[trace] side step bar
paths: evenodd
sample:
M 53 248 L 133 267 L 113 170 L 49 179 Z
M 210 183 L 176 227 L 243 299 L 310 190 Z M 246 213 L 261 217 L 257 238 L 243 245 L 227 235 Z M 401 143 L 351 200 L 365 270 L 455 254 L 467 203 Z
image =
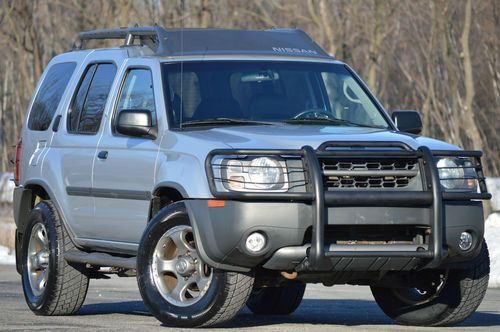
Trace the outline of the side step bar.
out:
M 66 261 L 76 263 L 89 264 L 98 266 L 103 267 L 114 267 L 130 269 L 136 269 L 136 257 L 131 257 L 127 258 L 114 256 L 106 253 L 101 253 L 97 252 L 89 253 L 77 250 L 72 250 L 64 253 L 64 257 Z

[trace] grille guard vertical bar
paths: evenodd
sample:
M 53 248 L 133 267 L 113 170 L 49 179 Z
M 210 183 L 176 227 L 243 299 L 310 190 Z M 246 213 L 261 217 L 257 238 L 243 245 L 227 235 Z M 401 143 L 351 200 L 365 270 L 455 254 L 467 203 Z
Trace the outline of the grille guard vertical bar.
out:
M 324 229 L 326 221 L 325 198 L 323 175 L 319 160 L 317 155 L 322 154 L 322 150 L 318 149 L 319 154 L 309 146 L 305 146 L 301 149 L 305 166 L 308 171 L 310 188 L 313 194 L 313 200 L 312 202 L 314 214 L 312 232 L 311 247 L 308 253 L 308 261 L 307 265 L 309 270 L 322 271 L 328 270 L 333 266 L 329 256 L 342 256 L 350 257 L 354 254 L 358 254 L 358 256 L 363 256 L 363 253 L 344 252 L 340 254 L 335 252 L 326 252 L 324 245 L 325 238 Z M 423 159 L 425 175 L 428 179 L 427 183 L 428 187 L 423 189 L 432 192 L 432 199 L 433 221 L 431 226 L 432 232 L 432 247 L 430 251 L 416 253 L 402 252 L 396 253 L 394 257 L 415 256 L 431 258 L 431 260 L 426 267 L 430 268 L 438 266 L 442 260 L 443 256 L 443 206 L 442 195 L 438 171 L 434 163 L 434 157 L 431 151 L 428 147 L 422 147 L 415 151 L 396 152 L 395 154 L 402 154 L 406 152 Z M 348 154 L 353 155 L 357 153 L 351 150 Z M 381 253 L 381 257 L 387 255 L 387 253 Z M 377 154 L 381 152 L 377 150 Z
M 424 165 L 424 171 L 428 180 L 427 184 L 428 188 L 426 189 L 431 191 L 433 196 L 432 211 L 433 220 L 432 223 L 432 246 L 433 258 L 426 266 L 426 268 L 438 267 L 443 258 L 443 224 L 444 216 L 442 195 L 438 169 L 434 162 L 434 158 L 433 154 L 429 148 L 425 146 L 421 146 L 418 150 L 421 152 Z
M 320 164 L 315 151 L 311 146 L 304 146 L 302 149 L 305 166 L 308 171 L 310 179 L 309 183 L 310 183 L 314 198 L 312 202 L 314 215 L 313 219 L 312 236 L 311 247 L 309 253 L 310 268 L 314 270 L 321 270 L 326 268 L 326 265 L 330 262 L 325 259 L 324 236 L 324 227 L 326 214 L 325 207 L 325 198 L 323 176 Z

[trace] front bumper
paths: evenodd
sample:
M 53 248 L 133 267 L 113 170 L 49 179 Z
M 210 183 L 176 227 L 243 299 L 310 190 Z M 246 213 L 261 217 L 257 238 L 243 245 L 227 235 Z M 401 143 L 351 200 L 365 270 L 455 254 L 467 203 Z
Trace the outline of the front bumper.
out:
M 225 201 L 225 207 L 209 208 L 206 200 L 189 200 L 185 203 L 197 237 L 197 245 L 203 247 L 204 258 L 214 266 L 231 270 L 249 269 L 259 266 L 273 270 L 288 271 L 312 268 L 304 265 L 310 254 L 310 243 L 308 237 L 311 231 L 314 213 L 312 204 L 292 202 L 255 202 Z M 475 257 L 480 249 L 484 233 L 484 223 L 482 203 L 478 201 L 459 201 L 444 203 L 442 255 L 436 267 L 469 260 Z M 329 264 L 322 268 L 313 270 L 334 271 L 411 270 L 427 267 L 432 260 L 432 255 L 418 256 L 419 251 L 406 251 L 402 252 L 390 251 L 378 246 L 371 246 L 371 251 L 362 251 L 368 247 L 352 245 L 350 251 L 340 250 L 335 251 L 338 255 L 327 257 Z M 366 226 L 373 225 L 415 225 L 428 226 L 432 220 L 432 208 L 412 207 L 366 207 L 345 207 L 327 208 L 325 226 L 348 225 Z M 256 231 L 264 233 L 269 241 L 260 254 L 252 254 L 245 249 L 245 241 L 248 235 Z M 474 236 L 474 242 L 471 250 L 463 251 L 458 247 L 460 234 L 464 231 L 470 231 Z M 381 251 L 372 251 L 376 248 Z
M 414 150 L 402 142 L 326 142 L 317 151 L 308 146 L 298 150 L 215 150 L 210 153 L 206 161 L 206 169 L 212 193 L 216 199 L 226 199 L 224 208 L 208 208 L 206 200 L 191 200 L 186 202 L 191 220 L 194 226 L 197 243 L 203 257 L 211 265 L 222 268 L 248 269 L 261 265 L 268 269 L 301 271 L 390 270 L 408 270 L 440 267 L 444 265 L 471 259 L 478 253 L 484 234 L 484 221 L 481 200 L 492 196 L 487 192 L 480 162 L 481 151 L 432 151 L 425 147 Z M 215 184 L 218 179 L 212 171 L 212 159 L 218 155 L 294 155 L 301 158 L 304 171 L 305 192 L 264 193 L 220 192 Z M 325 190 L 325 176 L 318 158 L 341 158 L 346 156 L 359 159 L 370 158 L 412 158 L 418 162 L 421 174 L 422 186 L 421 190 Z M 426 243 L 419 242 L 396 246 L 388 245 L 359 245 L 355 243 L 339 246 L 324 236 L 331 225 L 409 225 L 427 227 Z M 475 158 L 481 193 L 454 193 L 442 192 L 438 171 L 434 161 L 436 156 L 466 156 Z M 267 247 L 259 254 L 252 254 L 245 250 L 244 243 L 248 235 L 256 230 L 265 233 L 268 239 Z M 462 252 L 458 247 L 459 236 L 464 230 L 473 234 L 474 242 L 472 248 Z M 310 228 L 310 237 L 305 236 Z M 329 150 L 338 147 L 342 149 Z

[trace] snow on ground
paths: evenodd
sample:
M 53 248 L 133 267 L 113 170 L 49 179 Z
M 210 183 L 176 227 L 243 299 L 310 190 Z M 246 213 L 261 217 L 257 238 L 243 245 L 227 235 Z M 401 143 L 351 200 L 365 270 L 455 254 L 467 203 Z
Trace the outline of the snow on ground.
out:
M 0 265 L 14 265 L 15 263 L 15 257 L 14 250 L 8 248 L 4 246 L 0 246 Z
M 500 213 L 498 212 L 490 215 L 486 221 L 485 226 L 485 237 L 488 244 L 489 251 L 490 257 L 490 276 L 489 287 L 500 288 L 500 225 Z
M 11 203 L 13 198 L 13 191 L 15 186 L 13 181 L 10 180 L 13 178 L 13 173 L 4 173 L 0 172 L 0 203 Z
M 486 181 L 487 186 L 488 190 L 492 195 L 491 206 L 494 212 L 495 211 L 500 211 L 500 177 L 495 177 L 497 178 L 491 177 L 493 178 L 487 178 Z

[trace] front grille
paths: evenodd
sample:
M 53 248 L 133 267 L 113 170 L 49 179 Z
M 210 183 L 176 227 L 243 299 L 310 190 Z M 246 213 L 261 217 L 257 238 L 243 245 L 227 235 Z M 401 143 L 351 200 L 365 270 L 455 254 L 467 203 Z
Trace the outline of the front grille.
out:
M 345 159 L 341 160 L 337 159 L 325 159 L 320 161 L 323 170 L 326 186 L 329 190 L 342 189 L 390 189 L 407 188 L 418 175 L 419 171 L 418 163 L 416 159 L 399 159 L 367 160 Z

